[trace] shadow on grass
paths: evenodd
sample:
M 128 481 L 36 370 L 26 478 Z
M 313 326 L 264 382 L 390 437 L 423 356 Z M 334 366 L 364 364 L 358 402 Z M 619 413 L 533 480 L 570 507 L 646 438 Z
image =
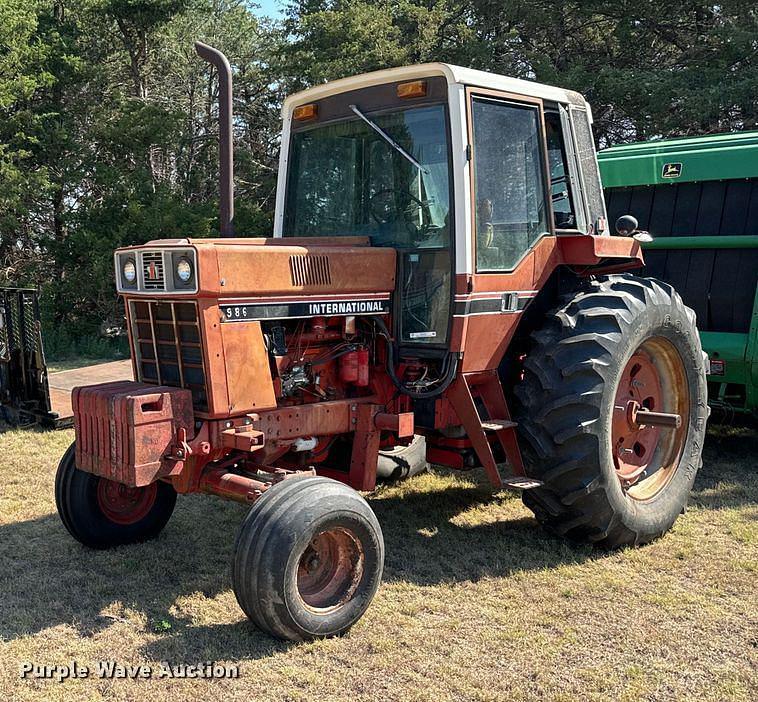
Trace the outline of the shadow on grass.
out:
M 110 625 L 121 613 L 102 615 L 101 611 L 115 603 L 145 615 L 150 629 L 173 622 L 169 610 L 179 596 L 200 592 L 211 598 L 229 588 L 229 562 L 236 529 L 245 512 L 243 505 L 193 497 L 180 500 L 171 521 L 158 540 L 104 551 L 93 551 L 82 546 L 69 535 L 55 513 L 27 521 L 0 525 L 0 639 L 11 639 L 61 624 L 74 625 L 82 636 L 91 636 Z
M 76 626 L 81 636 L 91 636 L 110 626 L 121 613 L 115 603 L 146 616 L 148 630 L 158 629 L 162 636 L 142 647 L 148 659 L 190 663 L 208 660 L 246 660 L 264 657 L 290 647 L 261 633 L 249 621 L 196 626 L 188 618 L 171 616 L 170 610 L 178 598 L 200 592 L 210 599 L 231 589 L 229 565 L 236 531 L 246 507 L 200 496 L 181 498 L 171 522 L 157 541 L 103 552 L 87 550 L 70 537 L 55 514 L 0 526 L 0 639 L 9 640 L 62 624 Z M 486 487 L 453 485 L 440 491 L 415 490 L 412 484 L 402 490 L 379 491 L 370 501 L 383 527 L 386 548 L 385 581 L 402 581 L 425 585 L 471 581 L 486 577 L 506 577 L 517 571 L 547 569 L 606 557 L 605 553 L 554 538 L 538 527 L 534 519 L 516 507 L 519 517 L 488 521 L 497 516 L 497 506 L 481 519 L 467 519 L 468 513 L 506 499 L 509 515 L 515 496 L 494 497 Z M 723 473 L 735 454 L 752 466 L 749 455 L 755 456 L 755 439 L 725 437 L 708 443 L 705 466 L 695 486 L 695 501 L 707 508 L 743 503 L 747 499 L 755 500 L 755 473 L 750 474 L 751 490 L 741 491 L 737 482 L 746 470 L 731 466 L 727 484 Z M 109 607 L 114 614 L 101 614 Z
M 516 571 L 550 569 L 562 564 L 579 562 L 604 555 L 588 546 L 573 544 L 556 538 L 539 528 L 537 522 L 525 513 L 522 517 L 468 524 L 461 516 L 468 512 L 491 505 L 494 500 L 519 500 L 515 494 L 493 497 L 488 487 L 483 485 L 476 487 L 453 487 L 437 492 L 407 492 L 401 498 L 390 497 L 382 500 L 381 495 L 370 502 L 382 525 L 386 547 L 384 579 L 408 581 L 423 585 L 472 581 L 487 577 L 505 577 Z
M 758 432 L 753 424 L 738 426 L 715 425 L 710 427 L 704 447 L 702 468 L 699 472 L 692 492 L 691 503 L 707 509 L 726 508 L 758 503 L 758 471 L 756 471 L 756 458 L 758 454 Z
M 62 624 L 75 626 L 82 636 L 91 636 L 111 625 L 122 613 L 115 603 L 146 616 L 148 629 L 166 629 L 162 638 L 146 645 L 145 654 L 154 659 L 192 658 L 196 660 L 258 658 L 288 647 L 263 634 L 247 621 L 199 627 L 169 613 L 178 598 L 200 592 L 210 599 L 230 589 L 230 563 L 236 530 L 245 512 L 244 506 L 199 496 L 180 499 L 174 517 L 158 540 L 108 551 L 92 551 L 81 546 L 68 535 L 56 514 L 0 526 L 0 639 L 9 640 Z M 496 499 L 485 488 L 456 486 L 437 492 L 414 492 L 411 486 L 398 497 L 378 496 L 370 501 L 383 526 L 386 548 L 385 581 L 399 580 L 428 584 L 506 575 L 516 569 L 547 568 L 589 557 L 590 548 L 570 546 L 543 534 L 530 517 L 469 527 L 452 524 L 451 518 Z

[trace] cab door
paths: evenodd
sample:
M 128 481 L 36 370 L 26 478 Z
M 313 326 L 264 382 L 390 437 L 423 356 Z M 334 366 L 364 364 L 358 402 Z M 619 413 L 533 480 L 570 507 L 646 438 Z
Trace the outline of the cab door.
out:
M 470 88 L 467 92 L 471 190 L 473 270 L 463 290 L 459 282 L 456 298 L 455 315 L 464 320 L 464 372 L 490 370 L 498 367 L 521 315 L 557 262 L 558 257 L 551 200 L 550 170 L 547 157 L 544 107 L 540 99 Z

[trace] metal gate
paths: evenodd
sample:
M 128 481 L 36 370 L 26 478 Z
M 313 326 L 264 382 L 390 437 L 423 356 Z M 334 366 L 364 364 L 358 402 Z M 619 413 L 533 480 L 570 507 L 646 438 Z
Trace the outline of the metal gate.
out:
M 37 290 L 21 288 L 0 288 L 0 409 L 4 420 L 11 424 L 41 423 L 50 426 L 55 426 L 57 415 L 51 411 L 47 374 L 42 341 Z

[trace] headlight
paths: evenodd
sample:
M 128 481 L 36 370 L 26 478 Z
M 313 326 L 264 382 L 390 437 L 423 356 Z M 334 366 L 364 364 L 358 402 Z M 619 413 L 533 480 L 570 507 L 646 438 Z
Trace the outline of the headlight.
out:
M 191 279 L 192 275 L 192 266 L 189 260 L 185 258 L 181 258 L 178 262 L 176 266 L 176 274 L 180 281 L 187 283 Z
M 130 284 L 134 282 L 136 278 L 136 268 L 135 264 L 133 260 L 128 260 L 124 263 L 122 271 L 124 279 Z

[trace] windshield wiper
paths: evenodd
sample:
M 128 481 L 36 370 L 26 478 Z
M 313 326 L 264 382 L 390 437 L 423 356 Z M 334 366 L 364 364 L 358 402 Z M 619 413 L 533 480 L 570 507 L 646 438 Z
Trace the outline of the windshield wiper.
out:
M 406 151 L 385 132 L 375 123 L 364 114 L 359 109 L 355 104 L 350 104 L 349 108 L 367 124 L 389 144 L 398 152 L 420 171 L 424 173 L 429 173 L 417 160 Z

